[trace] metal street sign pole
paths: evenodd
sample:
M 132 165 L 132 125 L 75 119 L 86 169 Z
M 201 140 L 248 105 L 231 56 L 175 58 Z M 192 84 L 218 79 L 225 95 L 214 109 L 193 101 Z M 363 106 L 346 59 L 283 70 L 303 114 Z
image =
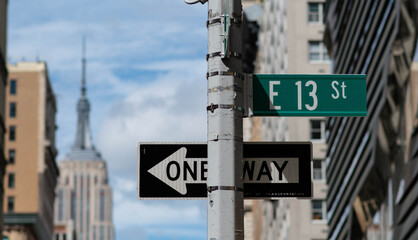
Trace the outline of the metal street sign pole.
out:
M 241 0 L 208 0 L 208 58 L 208 109 L 207 113 L 208 123 L 208 177 L 207 181 L 208 195 L 207 201 L 208 223 L 208 240 L 244 240 L 243 207 L 243 182 L 242 178 L 243 164 L 243 132 L 242 128 L 243 106 L 242 61 L 241 57 L 242 49 L 241 39 L 242 35 L 241 19 L 242 7 Z

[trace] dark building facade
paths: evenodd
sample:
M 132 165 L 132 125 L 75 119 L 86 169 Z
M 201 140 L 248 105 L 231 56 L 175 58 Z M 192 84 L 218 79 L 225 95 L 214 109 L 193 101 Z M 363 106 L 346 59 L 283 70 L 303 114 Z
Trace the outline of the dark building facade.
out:
M 3 182 L 3 178 L 5 171 L 6 159 L 4 149 L 4 137 L 6 129 L 5 120 L 5 90 L 7 81 L 8 73 L 6 63 L 6 56 L 7 22 L 7 10 L 8 0 L 0 0 L 0 203 L 2 207 L 3 202 L 4 186 Z M 0 208 L 0 232 L 2 231 L 3 219 L 2 208 Z
M 326 27 L 324 40 L 333 61 L 333 74 L 367 74 L 367 94 L 368 116 L 363 118 L 337 117 L 329 118 L 327 122 L 327 137 L 328 147 L 326 164 L 327 168 L 327 178 L 329 189 L 327 199 L 327 219 L 329 226 L 329 239 L 418 239 L 418 202 L 417 125 L 416 104 L 411 96 L 414 92 L 410 72 L 410 68 L 415 50 L 418 21 L 417 14 L 418 2 L 413 0 L 374 0 L 368 1 L 328 0 L 325 7 L 325 15 Z

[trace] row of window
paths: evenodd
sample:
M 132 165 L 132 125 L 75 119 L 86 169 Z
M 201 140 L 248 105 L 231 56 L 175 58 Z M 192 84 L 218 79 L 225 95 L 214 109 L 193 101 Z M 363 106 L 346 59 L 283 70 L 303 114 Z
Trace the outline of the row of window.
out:
M 316 199 L 318 200 L 311 200 L 311 220 L 312 222 L 323 223 L 326 219 L 326 201 L 321 199 Z M 272 202 L 273 206 L 273 209 L 276 209 L 278 207 L 279 201 L 274 201 Z M 275 211 L 273 211 L 273 218 L 276 219 L 277 219 L 277 212 Z M 286 219 L 286 214 L 284 214 L 282 219 Z
M 308 59 L 309 63 L 318 64 L 326 64 L 330 62 L 330 58 L 327 49 L 325 45 L 322 41 L 315 40 L 312 40 L 308 41 Z M 282 63 L 283 65 L 283 60 Z
M 321 2 L 309 2 L 308 5 L 308 13 L 307 11 L 308 18 L 308 22 L 311 23 L 323 23 L 324 4 Z M 285 15 L 286 13 L 287 8 L 286 5 L 286 1 L 283 2 L 284 5 L 282 6 L 278 4 L 277 3 L 276 7 L 278 10 L 281 6 L 284 11 L 280 11 L 283 12 Z M 272 10 L 274 9 L 273 2 L 272 0 L 270 3 L 270 7 L 268 7 Z
M 323 120 L 311 120 L 310 123 L 310 136 L 311 140 L 316 141 L 325 141 L 325 121 Z M 313 163 L 313 167 L 312 176 L 314 181 L 324 181 L 326 177 L 325 172 L 325 165 L 323 160 L 314 160 Z
M 13 196 L 8 196 L 7 201 L 7 212 L 12 213 L 10 212 L 14 212 L 15 204 L 15 197 Z M 12 95 L 16 95 L 17 93 L 17 80 L 13 79 L 10 82 L 9 94 Z M 16 126 L 11 125 L 13 126 L 9 126 L 9 140 L 13 142 L 16 138 Z M 16 103 L 14 102 L 10 102 L 9 109 L 9 116 L 12 118 L 16 117 Z M 15 186 L 15 173 L 9 173 L 8 176 L 8 187 L 10 188 L 14 188 Z M 10 164 L 14 164 L 15 162 L 15 153 L 16 155 L 15 149 L 9 149 L 8 155 L 9 163 Z
M 322 41 L 309 41 L 308 54 L 308 58 L 310 62 L 328 62 L 330 59 L 326 48 Z M 323 23 L 323 3 L 315 2 L 310 2 L 312 3 L 308 3 L 308 23 Z
M 15 204 L 15 200 L 14 196 L 8 196 L 7 201 L 7 212 L 12 213 L 10 212 L 14 212 Z M 13 79 L 10 82 L 9 94 L 12 95 L 16 95 L 17 93 L 17 81 Z M 9 173 L 8 176 L 8 187 L 10 188 L 14 188 L 15 186 L 15 173 Z M 16 138 L 16 127 L 14 126 L 9 126 L 9 140 L 13 142 Z M 13 118 L 14 117 L 16 117 L 16 103 L 11 101 L 9 111 L 9 116 Z M 9 149 L 8 155 L 9 163 L 14 165 L 15 161 L 15 150 L 13 149 Z

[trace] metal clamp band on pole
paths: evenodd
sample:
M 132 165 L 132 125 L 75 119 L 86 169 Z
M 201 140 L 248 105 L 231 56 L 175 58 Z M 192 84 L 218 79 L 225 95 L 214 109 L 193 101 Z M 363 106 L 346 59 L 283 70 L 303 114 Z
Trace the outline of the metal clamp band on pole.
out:
M 244 114 L 244 109 L 241 107 L 235 105 L 229 104 L 212 104 L 208 106 L 207 107 L 207 111 L 211 111 L 213 113 L 215 109 L 231 109 L 243 112 Z
M 223 23 L 222 22 L 225 17 L 225 15 L 220 15 L 222 16 L 218 17 L 207 20 L 206 25 L 208 27 L 213 24 L 219 23 Z M 239 27 L 242 23 L 242 21 L 240 17 L 240 16 L 236 17 L 229 17 L 230 19 L 230 23 L 232 24 L 239 25 Z
M 208 0 L 199 0 L 189 1 L 185 0 L 183 1 L 187 4 L 191 4 L 189 5 L 194 4 L 195 4 L 199 2 L 202 4 L 206 3 Z
M 207 186 L 207 191 L 210 193 L 214 191 L 221 190 L 225 190 L 234 191 L 243 192 L 243 188 L 239 187 L 231 186 L 209 186 L 208 188 Z
M 223 56 L 222 52 L 219 51 L 219 52 L 210 53 L 206 55 L 206 60 L 207 62 L 209 58 L 216 57 L 218 56 L 221 57 Z
M 207 62 L 209 58 L 220 56 L 218 57 L 224 57 L 224 54 L 221 52 L 213 52 L 215 53 L 210 53 L 206 55 L 206 60 Z M 229 51 L 229 56 L 238 58 L 242 58 L 242 54 L 241 53 Z
M 207 80 L 209 77 L 218 76 L 216 75 L 228 76 L 241 77 L 239 78 L 243 79 L 243 74 L 236 72 L 217 71 L 213 71 L 215 72 L 208 72 L 206 75 Z
M 207 28 L 208 26 L 216 23 L 220 23 L 222 22 L 222 18 L 220 17 L 216 17 L 218 18 L 214 18 L 207 20 L 206 24 Z
M 221 92 L 227 90 L 229 90 L 239 92 L 243 92 L 243 89 L 242 88 L 235 85 L 231 85 L 233 86 L 220 86 L 208 89 L 208 93 Z

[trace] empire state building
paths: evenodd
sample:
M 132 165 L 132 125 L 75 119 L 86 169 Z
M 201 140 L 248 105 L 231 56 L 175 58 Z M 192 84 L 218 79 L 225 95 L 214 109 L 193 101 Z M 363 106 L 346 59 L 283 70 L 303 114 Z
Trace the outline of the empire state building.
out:
M 112 191 L 111 187 L 108 183 L 108 179 L 106 163 L 99 153 L 95 148 L 92 142 L 89 124 L 89 117 L 90 105 L 86 95 L 85 60 L 83 55 L 82 64 L 81 97 L 78 101 L 77 107 L 78 117 L 76 137 L 75 142 L 70 152 L 66 155 L 64 159 L 58 162 L 60 173 L 58 184 L 56 190 L 56 197 L 54 209 L 54 240 L 114 240 L 114 228 L 112 220 Z

